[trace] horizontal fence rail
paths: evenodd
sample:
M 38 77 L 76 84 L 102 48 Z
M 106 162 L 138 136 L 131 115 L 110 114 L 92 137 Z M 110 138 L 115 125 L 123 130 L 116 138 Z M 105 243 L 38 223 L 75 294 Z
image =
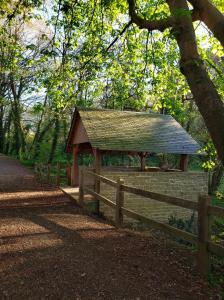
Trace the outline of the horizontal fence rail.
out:
M 115 225 L 118 227 L 122 226 L 123 222 L 123 215 L 134 219 L 146 224 L 152 228 L 165 232 L 165 233 L 197 245 L 198 251 L 197 259 L 199 270 L 203 276 L 207 276 L 210 270 L 210 254 L 212 253 L 218 256 L 224 257 L 224 247 L 221 246 L 211 241 L 210 224 L 210 216 L 224 217 L 224 209 L 216 206 L 211 206 L 210 199 L 207 195 L 200 195 L 197 202 L 183 199 L 161 194 L 148 191 L 126 185 L 122 179 L 118 179 L 117 181 L 112 180 L 94 172 L 82 169 L 80 179 L 80 187 L 79 200 L 80 204 L 83 204 L 84 196 L 84 192 L 86 192 L 93 196 L 97 201 L 101 201 L 115 210 Z M 130 193 L 161 202 L 197 211 L 198 215 L 198 234 L 197 236 L 191 233 L 176 228 L 164 223 L 153 220 L 124 207 L 124 192 Z M 116 203 L 110 200 L 100 194 L 100 182 L 110 185 L 116 189 Z M 95 190 L 85 187 L 84 182 L 86 174 L 93 176 L 95 180 Z
M 215 206 L 210 206 L 209 205 L 208 210 L 209 215 L 213 215 L 219 217 L 224 217 L 224 208 L 219 207 Z
M 59 187 L 62 182 L 66 182 L 66 184 L 71 185 L 71 165 L 67 164 L 68 165 L 64 165 L 58 162 L 56 165 L 48 164 L 35 164 L 35 168 L 34 168 L 37 179 L 44 183 L 55 184 Z
M 86 192 L 87 192 L 91 195 L 92 195 L 98 200 L 103 202 L 109 206 L 113 208 L 117 207 L 116 206 L 116 204 L 112 201 L 108 199 L 107 198 L 102 196 L 98 194 L 92 190 L 88 188 L 85 188 Z
M 92 175 L 96 178 L 105 183 L 111 186 L 116 188 L 117 186 L 117 182 L 109 179 L 105 177 L 90 171 L 85 171 L 86 174 Z
M 124 191 L 130 193 L 132 193 L 138 195 L 155 200 L 160 201 L 158 202 L 163 202 L 174 205 L 183 207 L 184 208 L 197 210 L 198 206 L 199 205 L 195 202 L 189 200 L 185 200 L 180 198 L 172 197 L 165 195 L 148 191 L 133 187 L 128 186 L 126 185 L 122 185 L 123 192 Z
M 183 239 L 191 243 L 197 243 L 197 236 L 182 230 L 178 229 L 167 224 L 156 221 L 143 216 L 131 210 L 122 207 L 122 213 L 128 217 L 133 218 L 148 225 L 153 228 L 156 229 L 163 231 L 175 237 Z

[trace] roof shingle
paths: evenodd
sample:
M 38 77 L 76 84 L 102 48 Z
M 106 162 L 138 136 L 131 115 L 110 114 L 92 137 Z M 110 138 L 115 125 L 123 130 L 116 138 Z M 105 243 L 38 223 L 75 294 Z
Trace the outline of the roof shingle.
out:
M 200 147 L 199 145 L 183 128 L 174 118 L 168 115 L 140 112 L 97 109 L 78 109 L 82 121 L 85 128 L 92 147 L 104 150 L 130 151 L 139 152 L 167 153 L 188 154 L 196 154 Z

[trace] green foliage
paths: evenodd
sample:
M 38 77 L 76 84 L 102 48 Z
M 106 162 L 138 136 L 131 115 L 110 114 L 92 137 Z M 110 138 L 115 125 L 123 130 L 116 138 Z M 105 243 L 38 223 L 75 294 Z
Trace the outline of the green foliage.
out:
M 197 233 L 196 224 L 196 220 L 195 213 L 193 212 L 189 219 L 185 219 L 177 218 L 177 217 L 173 215 L 169 217 L 168 221 L 169 225 L 173 226 L 179 229 L 192 233 L 196 234 Z
M 213 206 L 214 205 L 219 206 L 224 208 L 224 176 L 223 176 L 220 183 L 219 187 L 212 199 Z
M 13 3 L 2 0 L 0 6 L 0 12 L 2 19 L 0 30 L 1 65 L 0 70 L 7 80 L 13 79 L 17 92 L 22 81 L 23 87 L 18 99 L 11 101 L 13 93 L 8 84 L 2 87 L 0 94 L 1 103 L 4 107 L 4 127 L 7 129 L 7 121 L 10 127 L 5 131 L 4 146 L 4 152 L 20 154 L 27 159 L 47 162 L 52 151 L 54 155 L 53 160 L 63 160 L 67 158 L 64 148 L 69 128 L 72 112 L 75 105 L 86 107 L 96 106 L 105 108 L 143 110 L 171 114 L 203 145 L 208 155 L 202 159 L 203 167 L 206 171 L 211 170 L 216 162 L 216 154 L 211 145 L 207 144 L 208 134 L 195 105 L 192 100 L 185 99 L 189 93 L 189 89 L 185 80 L 179 69 L 179 50 L 170 30 L 166 30 L 162 33 L 157 31 L 149 32 L 142 30 L 132 24 L 126 26 L 129 20 L 127 1 L 110 0 L 98 1 L 93 0 L 81 1 L 55 0 L 42 6 L 42 1 L 23 1 L 17 10 Z M 212 37 L 207 35 L 203 28 L 196 23 L 196 32 L 200 30 L 198 37 L 201 54 L 220 94 L 224 91 L 222 50 L 218 42 Z M 151 0 L 149 1 L 137 1 L 137 10 L 140 15 L 151 20 L 159 20 L 170 15 L 169 8 L 165 0 Z M 190 162 L 190 168 L 200 168 L 201 158 Z M 185 10 L 178 9 L 175 15 L 181 18 L 190 14 Z M 14 110 L 15 104 L 18 105 L 17 118 L 14 123 Z M 222 1 L 214 1 L 222 11 Z M 52 141 L 54 136 L 56 141 L 54 145 Z M 19 143 L 19 147 L 15 147 L 15 143 Z M 32 99 L 28 101 L 30 95 Z M 57 137 L 57 127 L 59 131 Z
M 202 168 L 206 171 L 210 171 L 215 167 L 217 160 L 217 153 L 213 144 L 211 140 L 209 140 L 205 145 L 205 146 L 198 152 L 203 154 L 203 153 L 207 154 L 204 156 L 204 162 L 202 164 Z

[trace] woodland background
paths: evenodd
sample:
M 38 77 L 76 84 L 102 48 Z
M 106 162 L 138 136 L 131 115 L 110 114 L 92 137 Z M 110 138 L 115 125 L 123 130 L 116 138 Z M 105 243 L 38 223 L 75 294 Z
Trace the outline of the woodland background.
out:
M 72 159 L 64 150 L 74 107 L 94 107 L 124 110 L 146 111 L 172 115 L 200 144 L 207 155 L 191 158 L 190 169 L 202 169 L 210 173 L 210 192 L 215 195 L 214 201 L 223 206 L 224 189 L 223 164 L 218 158 L 217 153 L 185 78 L 179 68 L 180 55 L 173 31 L 166 29 L 162 32 L 139 29 L 136 25 L 129 21 L 128 2 L 115 0 L 93 0 L 71 1 L 65 0 L 43 1 L 39 0 L 11 1 L 2 0 L 0 4 L 0 152 L 19 158 L 24 163 L 31 166 L 36 162 L 52 163 L 68 161 Z M 220 97 L 224 100 L 224 55 L 223 48 L 203 22 L 197 21 L 194 25 L 200 55 Z M 158 0 L 138 1 L 141 16 L 151 16 L 155 19 L 165 18 L 169 13 L 166 1 Z M 175 164 L 175 158 L 170 156 L 150 157 L 151 164 L 158 162 Z M 224 4 L 222 0 L 212 1 L 220 11 L 224 13 Z M 105 158 L 105 164 L 114 163 L 125 158 Z M 83 163 L 89 163 L 89 157 L 80 157 Z

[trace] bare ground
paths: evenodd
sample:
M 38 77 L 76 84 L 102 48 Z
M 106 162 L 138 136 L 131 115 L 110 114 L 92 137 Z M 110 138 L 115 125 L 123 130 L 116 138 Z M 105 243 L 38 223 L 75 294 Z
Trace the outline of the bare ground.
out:
M 71 203 L 63 203 L 65 196 L 60 190 L 43 190 L 36 194 L 32 191 L 24 191 L 25 202 L 29 201 L 29 192 L 32 201 L 45 201 L 48 197 L 52 198 L 56 197 L 61 204 L 42 207 L 0 208 L 0 299 L 121 299 L 220 299 L 217 291 L 209 287 L 197 274 L 192 262 L 192 256 L 184 250 L 167 244 L 165 240 L 160 241 L 152 236 L 147 237 L 130 231 L 122 230 L 117 230 L 112 226 L 86 215 L 82 209 Z M 18 199 L 17 192 L 12 193 L 1 193 L 0 199 L 4 199 L 10 196 L 11 201 Z M 19 196 L 21 201 L 21 190 Z
M 179 299 L 221 299 L 218 290 L 211 287 L 198 276 L 194 262 L 193 256 L 190 252 L 153 235 L 146 236 L 126 230 L 118 230 L 99 219 L 87 215 L 85 211 L 69 200 L 59 189 L 34 183 L 32 189 L 26 185 L 3 190 L 0 194 L 0 299 L 53 299 L 96 300 L 104 299 L 108 300 Z M 16 173 L 21 166 L 11 166 L 11 171 Z

